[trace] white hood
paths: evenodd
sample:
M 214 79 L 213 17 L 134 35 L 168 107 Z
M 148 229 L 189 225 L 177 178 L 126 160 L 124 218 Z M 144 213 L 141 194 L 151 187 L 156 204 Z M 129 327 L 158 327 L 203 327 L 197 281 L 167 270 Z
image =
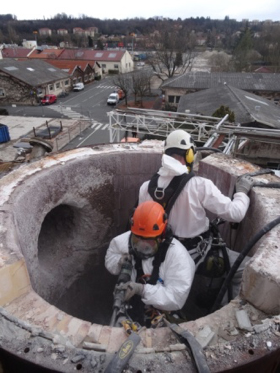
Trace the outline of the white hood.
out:
M 164 154 L 162 157 L 162 166 L 159 170 L 158 172 L 160 176 L 165 177 L 172 177 L 181 175 L 185 173 L 188 173 L 188 169 L 186 165 L 182 165 L 179 161 L 168 155 Z

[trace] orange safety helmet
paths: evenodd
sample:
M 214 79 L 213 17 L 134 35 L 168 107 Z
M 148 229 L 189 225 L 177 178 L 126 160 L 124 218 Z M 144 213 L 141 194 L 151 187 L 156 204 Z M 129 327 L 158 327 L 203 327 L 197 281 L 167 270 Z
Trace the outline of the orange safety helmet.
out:
M 146 238 L 159 236 L 165 231 L 167 224 L 167 215 L 165 212 L 163 207 L 158 203 L 154 201 L 147 201 L 140 204 L 136 209 L 131 220 L 131 232 L 137 236 L 147 237 Z

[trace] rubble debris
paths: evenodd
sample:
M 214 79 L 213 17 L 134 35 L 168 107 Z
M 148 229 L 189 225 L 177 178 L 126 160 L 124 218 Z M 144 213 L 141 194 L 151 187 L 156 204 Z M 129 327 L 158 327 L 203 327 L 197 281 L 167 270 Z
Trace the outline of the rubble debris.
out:
M 255 333 L 260 333 L 267 330 L 267 328 L 268 330 L 271 324 L 270 320 L 266 319 L 267 320 L 264 320 L 262 324 L 257 324 L 253 326 L 253 331 L 254 329 Z
M 211 342 L 215 335 L 215 334 L 208 325 L 207 325 L 202 328 L 195 337 L 202 347 L 203 348 L 204 348 Z
M 83 346 L 82 346 L 84 349 L 91 350 L 106 352 L 107 348 L 106 346 L 101 344 L 88 342 L 83 342 Z
M 73 363 L 77 363 L 85 359 L 85 356 L 83 355 L 77 355 L 71 359 L 72 364 Z
M 240 329 L 246 330 L 250 332 L 251 331 L 253 330 L 249 317 L 246 311 L 244 310 L 237 310 L 236 313 L 236 318 Z

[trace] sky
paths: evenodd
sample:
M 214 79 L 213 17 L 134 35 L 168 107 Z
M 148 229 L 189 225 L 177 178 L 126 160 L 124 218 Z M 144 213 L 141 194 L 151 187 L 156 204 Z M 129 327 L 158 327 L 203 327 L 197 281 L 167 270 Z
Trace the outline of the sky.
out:
M 51 0 L 41 3 L 36 0 L 19 1 L 15 7 L 14 2 L 4 1 L 1 2 L 0 14 L 11 14 L 16 16 L 18 20 L 25 20 L 48 19 L 52 18 L 59 13 L 63 13 L 76 18 L 84 15 L 95 18 L 103 19 L 149 18 L 157 16 L 175 19 L 179 18 L 183 19 L 193 17 L 209 17 L 212 19 L 223 19 L 227 16 L 238 21 L 245 19 L 253 20 L 257 19 L 261 21 L 269 19 L 276 21 L 280 21 L 280 0 L 235 0 L 231 1 L 223 0 L 178 0 L 174 1 L 124 0 L 120 1 L 112 0 L 108 0 L 105 2 L 81 2 L 81 8 L 79 8 L 79 2 L 64 0 Z

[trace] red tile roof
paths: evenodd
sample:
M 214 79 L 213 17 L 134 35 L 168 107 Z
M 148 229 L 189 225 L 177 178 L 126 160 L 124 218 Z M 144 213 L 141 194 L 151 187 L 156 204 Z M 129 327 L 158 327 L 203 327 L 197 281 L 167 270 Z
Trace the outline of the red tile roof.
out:
M 65 49 L 59 57 L 59 59 L 75 59 L 93 61 L 110 61 L 119 62 L 122 58 L 126 51 L 122 50 L 100 50 L 78 49 Z
M 60 56 L 63 51 L 63 49 L 47 49 L 41 50 L 37 48 L 28 56 L 29 58 L 44 59 L 56 59 Z
M 5 48 L 1 50 L 3 58 L 22 58 L 27 57 L 27 56 L 32 50 L 33 49 L 25 48 L 18 47 L 16 48 Z
M 74 60 L 46 60 L 48 63 L 56 67 L 65 71 L 71 75 L 73 74 L 76 69 L 76 68 L 80 68 L 83 72 L 89 64 L 93 69 L 93 65 L 92 61 Z

